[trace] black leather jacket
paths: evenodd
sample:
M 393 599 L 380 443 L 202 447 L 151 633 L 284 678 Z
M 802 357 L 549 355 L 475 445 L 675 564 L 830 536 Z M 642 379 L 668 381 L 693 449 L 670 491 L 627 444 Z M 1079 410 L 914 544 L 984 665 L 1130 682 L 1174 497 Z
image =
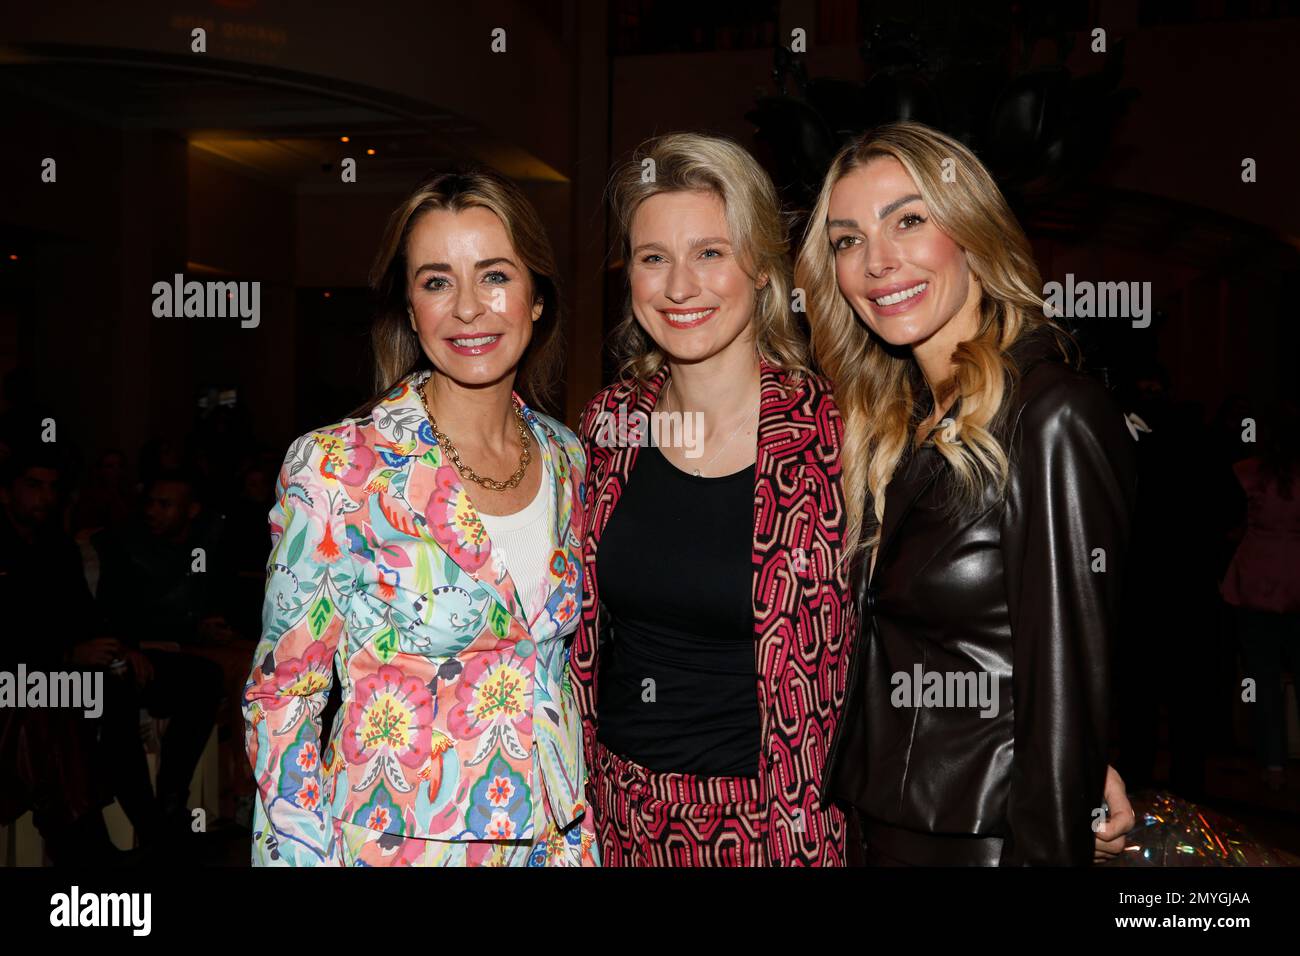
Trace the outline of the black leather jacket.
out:
M 822 798 L 851 802 L 870 820 L 920 833 L 1001 837 L 1000 864 L 1086 864 L 1092 860 L 1094 815 L 1101 802 L 1106 769 L 1109 656 L 1136 487 L 1136 454 L 1121 411 L 1100 383 L 1067 366 L 1049 333 L 1039 332 L 1017 341 L 1010 352 L 1020 371 L 1004 426 L 1012 466 L 1004 499 L 990 491 L 978 509 L 961 515 L 950 511 L 951 472 L 931 442 L 901 462 L 887 490 L 882 539 L 873 578 L 867 582 L 867 561 L 859 560 L 853 576 L 861 611 L 844 712 L 828 754 Z M 973 691 L 981 679 L 989 695 L 982 706 L 968 696 L 963 707 L 956 691 Z M 927 697 L 922 691 L 936 687 L 931 672 L 940 675 L 949 694 Z M 964 684 L 948 676 L 968 674 Z

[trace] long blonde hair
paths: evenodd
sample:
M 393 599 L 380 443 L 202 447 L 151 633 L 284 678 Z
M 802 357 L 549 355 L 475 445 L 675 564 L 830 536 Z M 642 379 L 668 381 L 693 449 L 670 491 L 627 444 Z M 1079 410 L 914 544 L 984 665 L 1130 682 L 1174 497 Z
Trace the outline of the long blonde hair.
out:
M 742 268 L 751 276 L 767 275 L 767 282 L 755 293 L 754 334 L 759 354 L 771 364 L 798 375 L 808 372 L 807 341 L 791 309 L 791 286 L 787 230 L 776 189 L 768 175 L 746 149 L 728 139 L 694 133 L 670 133 L 643 142 L 611 176 L 609 192 L 617 235 L 617 250 L 630 270 L 630 233 L 633 216 L 641 203 L 654 195 L 685 191 L 707 192 L 718 197 L 724 205 L 731 240 Z M 630 292 L 624 303 L 623 318 L 611 335 L 611 347 L 621 377 L 647 381 L 663 366 L 667 358 L 640 326 L 631 308 Z
M 431 366 L 407 317 L 407 245 L 412 228 L 427 213 L 434 210 L 460 211 L 481 206 L 499 217 L 511 245 L 529 273 L 534 300 L 541 300 L 544 309 L 532 328 L 532 337 L 521 359 L 516 378 L 516 388 L 530 405 L 546 409 L 563 365 L 562 314 L 555 255 L 539 215 L 517 184 L 496 169 L 469 163 L 452 171 L 433 174 L 418 184 L 390 216 L 369 278 L 378 302 L 371 333 L 374 356 L 374 384 L 378 393 L 348 417 L 364 417 L 382 397 L 413 371 Z
M 831 191 L 846 174 L 881 156 L 896 159 L 913 179 L 935 226 L 963 248 L 980 290 L 978 330 L 974 338 L 959 344 L 953 354 L 954 373 L 938 390 L 943 397 L 955 397 L 961 402 L 934 445 L 956 476 L 954 507 L 974 506 L 991 486 L 1003 492 L 1010 471 L 1004 432 L 1007 399 L 1018 372 L 1007 351 L 1017 339 L 1044 325 L 1059 333 L 1064 356 L 1068 337 L 1044 317 L 1041 278 L 1026 237 L 990 174 L 971 151 L 955 139 L 919 123 L 899 122 L 878 127 L 852 140 L 834 158 L 810 217 L 795 268 L 795 284 L 806 291 L 813 358 L 831 381 L 846 430 L 842 448 L 843 483 L 848 517 L 845 554 L 879 544 L 887 487 L 909 444 L 925 439 L 918 431 L 928 390 L 909 351 L 889 348 L 858 318 L 838 288 L 834 256 L 826 230 Z

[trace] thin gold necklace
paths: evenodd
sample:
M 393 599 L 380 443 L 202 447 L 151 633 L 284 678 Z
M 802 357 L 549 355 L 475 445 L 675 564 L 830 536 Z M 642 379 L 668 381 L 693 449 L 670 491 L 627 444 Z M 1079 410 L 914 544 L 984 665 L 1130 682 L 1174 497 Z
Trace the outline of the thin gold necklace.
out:
M 701 477 L 702 470 L 708 469 L 737 436 L 740 432 L 757 414 L 760 406 L 756 406 L 753 410 L 731 433 L 711 458 L 700 467 L 692 469 L 692 474 L 697 477 Z M 666 398 L 671 389 L 671 385 L 663 390 Z M 686 412 L 679 407 L 678 413 L 684 416 Z M 679 404 L 674 400 L 675 405 Z
M 469 466 L 462 462 L 459 453 L 454 444 L 446 434 L 439 430 L 436 420 L 429 408 L 426 391 L 428 384 L 431 379 L 427 379 L 424 385 L 419 391 L 423 407 L 428 418 L 437 444 L 445 450 L 463 479 L 475 482 L 490 490 L 501 491 L 517 487 L 524 476 L 531 461 L 531 454 L 528 441 L 528 432 L 521 405 L 512 399 L 522 451 L 518 468 L 510 477 L 502 481 L 479 475 Z

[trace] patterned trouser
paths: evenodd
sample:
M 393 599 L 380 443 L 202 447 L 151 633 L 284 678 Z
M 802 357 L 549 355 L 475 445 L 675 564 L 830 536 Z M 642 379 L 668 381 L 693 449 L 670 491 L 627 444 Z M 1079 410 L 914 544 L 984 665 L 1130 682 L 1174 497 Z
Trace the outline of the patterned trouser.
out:
M 711 777 L 652 771 L 608 751 L 603 745 L 597 744 L 596 766 L 592 768 L 589 793 L 593 799 L 602 863 L 606 866 L 767 866 L 764 841 L 765 817 L 759 797 L 759 781 L 741 777 Z

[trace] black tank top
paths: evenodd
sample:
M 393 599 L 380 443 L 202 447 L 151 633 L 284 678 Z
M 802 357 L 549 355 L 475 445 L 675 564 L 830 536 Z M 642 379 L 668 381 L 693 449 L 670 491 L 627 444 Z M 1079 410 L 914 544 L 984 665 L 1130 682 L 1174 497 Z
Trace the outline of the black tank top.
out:
M 609 640 L 600 648 L 598 738 L 610 751 L 655 771 L 717 776 L 757 777 L 761 730 L 758 705 L 752 589 L 752 564 L 755 466 L 725 477 L 703 478 L 687 474 L 670 463 L 655 446 L 641 449 L 626 487 L 600 541 L 597 563 L 600 597 L 610 616 Z

